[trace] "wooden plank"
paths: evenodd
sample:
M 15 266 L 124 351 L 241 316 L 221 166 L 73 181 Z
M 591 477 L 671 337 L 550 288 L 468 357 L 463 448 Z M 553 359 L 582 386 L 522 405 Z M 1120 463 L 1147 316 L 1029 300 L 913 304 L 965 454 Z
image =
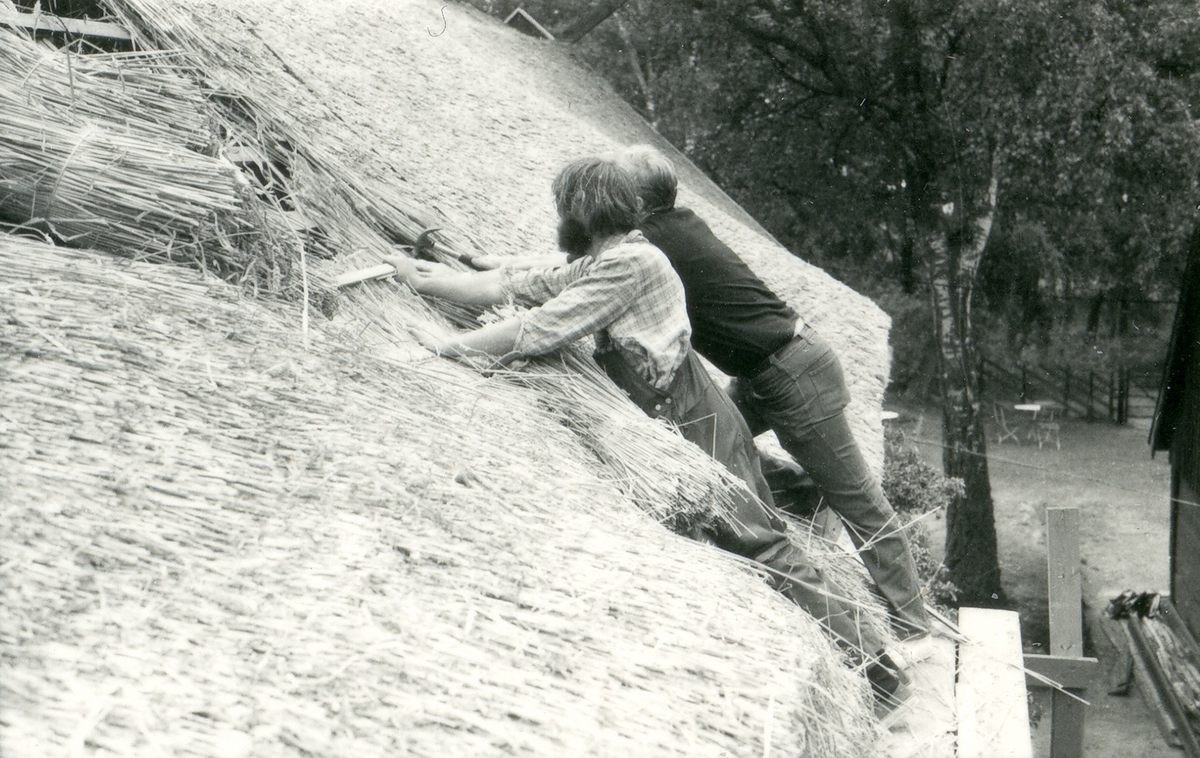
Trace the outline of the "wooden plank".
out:
M 1071 658 L 1032 654 L 1025 654 L 1024 665 L 1027 670 L 1026 683 L 1027 688 L 1042 688 L 1058 686 L 1063 688 L 1084 690 L 1090 687 L 1099 669 L 1098 659 L 1089 657 Z M 1043 678 L 1032 677 L 1028 672 L 1038 675 Z M 1050 680 L 1054 684 L 1047 684 L 1046 679 Z
M 365 281 L 386 278 L 395 274 L 395 268 L 388 264 L 379 264 L 379 265 L 347 272 L 337 277 L 335 281 L 337 287 L 340 288 Z
M 1050 656 L 1081 657 L 1083 653 L 1082 616 L 1082 587 L 1081 564 L 1079 554 L 1079 514 L 1077 508 L 1050 507 L 1046 509 L 1047 533 L 1047 557 L 1049 608 Z
M 958 758 L 1032 758 L 1033 752 L 1018 614 L 1010 611 L 963 607 L 959 613 L 959 627 L 968 640 L 959 645 L 959 671 L 956 689 L 956 709 L 958 720 Z
M 522 8 L 518 7 L 504 19 L 504 24 L 511 26 L 521 32 L 530 36 L 536 37 L 540 36 L 550 41 L 554 41 L 555 37 Z
M 1082 580 L 1079 547 L 1079 513 L 1077 508 L 1052 507 L 1046 509 L 1050 654 L 1055 657 L 1078 658 L 1083 657 Z M 1082 758 L 1086 704 L 1064 692 L 1054 691 L 1052 695 L 1051 716 L 1051 758 Z M 1081 697 L 1082 691 L 1072 693 Z
M 86 19 L 65 18 L 43 13 L 24 13 L 0 5 L 0 24 L 27 29 L 34 31 L 67 33 L 80 36 L 122 40 L 132 40 L 132 34 L 125 28 L 117 24 Z
M 882 725 L 886 730 L 876 744 L 873 755 L 877 758 L 954 758 L 957 724 L 955 710 L 956 643 L 952 640 L 944 637 L 935 637 L 927 641 L 931 651 L 929 657 L 910 666 L 908 672 L 912 680 L 910 698 L 882 720 Z

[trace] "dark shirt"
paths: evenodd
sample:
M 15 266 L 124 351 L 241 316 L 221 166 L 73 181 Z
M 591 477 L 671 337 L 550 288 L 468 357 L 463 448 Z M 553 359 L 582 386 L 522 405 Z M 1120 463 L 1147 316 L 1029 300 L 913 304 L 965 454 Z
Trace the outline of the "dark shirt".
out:
M 705 223 L 688 208 L 676 208 L 651 215 L 640 227 L 645 237 L 667 256 L 683 283 L 692 330 L 692 346 L 722 371 L 732 376 L 749 376 L 762 369 L 767 358 L 794 335 L 798 315 L 769 289 L 733 251 L 716 237 Z

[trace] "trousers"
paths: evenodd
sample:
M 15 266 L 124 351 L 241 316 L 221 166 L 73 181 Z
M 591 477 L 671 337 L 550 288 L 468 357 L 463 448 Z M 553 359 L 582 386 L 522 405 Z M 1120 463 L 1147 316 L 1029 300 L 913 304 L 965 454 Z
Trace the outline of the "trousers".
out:
M 765 567 L 771 586 L 822 623 L 842 647 L 871 656 L 884 647 L 881 640 L 861 622 L 856 606 L 842 601 L 847 595 L 811 564 L 801 547 L 791 542 L 787 535 L 787 524 L 774 506 L 770 489 L 763 475 L 752 432 L 730 397 L 715 383 L 694 352 L 690 352 L 667 390 L 652 390 L 618 358 L 614 360 L 611 354 L 597 354 L 597 360 L 610 376 L 648 415 L 671 422 L 685 439 L 697 445 L 748 485 L 733 491 L 733 505 L 728 518 L 701 527 L 689 536 L 749 559 Z
M 774 353 L 761 371 L 753 376 L 734 378 L 727 391 L 755 436 L 773 429 L 781 445 L 812 478 L 825 503 L 840 517 L 881 595 L 887 603 L 897 632 L 902 639 L 923 636 L 930 628 L 910 544 L 877 478 L 872 475 L 858 447 L 843 411 L 850 398 L 841 365 L 833 349 L 810 327 L 805 327 L 789 342 Z

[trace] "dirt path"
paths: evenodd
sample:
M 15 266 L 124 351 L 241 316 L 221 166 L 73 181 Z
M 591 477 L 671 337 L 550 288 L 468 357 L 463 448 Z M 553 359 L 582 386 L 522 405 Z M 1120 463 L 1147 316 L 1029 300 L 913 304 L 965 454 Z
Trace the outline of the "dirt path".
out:
M 1125 589 L 1166 591 L 1168 580 L 1168 519 L 1169 467 L 1164 455 L 1151 460 L 1145 428 L 1067 421 L 1062 428 L 1062 448 L 995 443 L 995 436 L 989 436 L 989 461 L 1004 587 L 1022 618 L 1023 641 L 1027 652 L 1041 652 L 1048 643 L 1045 513 L 1046 506 L 1077 506 L 1081 514 L 1080 548 L 1089 654 L 1100 658 L 1102 675 L 1091 695 L 1085 730 L 1085 754 L 1093 757 L 1137 755 L 1143 758 L 1176 757 L 1181 753 L 1165 744 L 1151 712 L 1136 689 L 1124 698 L 1106 694 L 1107 676 L 1115 659 L 1115 651 L 1095 622 L 1109 600 Z M 936 410 L 900 409 L 918 419 L 911 435 L 923 458 L 940 468 L 940 416 Z M 1036 756 L 1049 755 L 1049 696 L 1034 694 L 1034 716 L 1042 715 L 1034 734 Z M 934 544 L 942 544 L 942 522 L 933 522 Z

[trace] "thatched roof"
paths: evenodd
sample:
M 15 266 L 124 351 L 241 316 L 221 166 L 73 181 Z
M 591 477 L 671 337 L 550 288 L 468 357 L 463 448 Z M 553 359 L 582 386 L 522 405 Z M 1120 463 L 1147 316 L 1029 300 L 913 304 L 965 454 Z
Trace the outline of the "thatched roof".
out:
M 863 736 L 855 685 L 823 638 L 790 606 L 717 551 L 677 537 L 647 518 L 591 470 L 590 457 L 567 430 L 547 419 L 528 392 L 512 387 L 481 391 L 468 376 L 437 363 L 391 363 L 347 349 L 339 335 L 318 336 L 305 352 L 290 312 L 241 299 L 233 288 L 181 269 L 132 264 L 0 236 L 0 303 L 8 322 L 2 342 L 3 616 L 0 622 L 0 747 L 6 756 L 38 756 L 85 745 L 120 755 L 273 755 L 694 754 L 699 745 L 735 750 L 767 735 L 786 755 L 854 746 Z M 848 707 L 831 713 L 831 698 Z
M 550 249 L 555 219 L 548 186 L 559 167 L 570 159 L 636 142 L 653 142 L 675 157 L 683 170 L 679 203 L 693 207 L 774 288 L 839 349 L 852 391 L 851 421 L 871 466 L 881 466 L 883 437 L 877 415 L 889 373 L 888 317 L 874 304 L 788 252 L 660 137 L 601 80 L 571 57 L 569 48 L 524 36 L 471 9 L 435 2 L 387 2 L 379 0 L 336 11 L 323 3 L 244 3 L 235 12 L 210 3 L 189 3 L 208 45 L 212 85 L 235 92 L 252 92 L 259 101 L 289 117 L 289 131 L 372 186 L 400 185 L 435 213 L 424 220 L 462 233 L 494 253 L 525 253 Z M 186 38 L 189 33 L 175 27 L 172 38 Z M 221 29 L 219 40 L 206 32 Z
M 542 366 L 526 377 L 490 377 L 414 350 L 403 323 L 430 314 L 396 287 L 376 283 L 347 298 L 331 321 L 290 301 L 253 299 L 244 288 L 192 271 L 0 235 L 0 307 L 8 325 L 0 339 L 0 594 L 0 753 L 13 757 L 74 750 L 132 755 L 535 755 L 862 754 L 874 735 L 864 685 L 813 623 L 734 557 L 674 535 L 658 523 L 709 481 L 710 461 L 685 459 L 662 488 L 632 486 L 605 456 L 621 438 L 658 446 L 664 467 L 689 453 L 636 413 L 600 419 L 572 413 L 561 366 Z M 333 274 L 372 257 L 385 231 L 437 222 L 456 242 L 498 252 L 542 249 L 553 234 L 548 182 L 564 159 L 654 135 L 562 49 L 525 38 L 472 11 L 451 7 L 428 3 L 359 4 L 344 13 L 312 0 L 290 4 L 118 3 L 118 9 L 138 32 L 173 41 L 197 67 L 206 96 L 249 104 L 262 133 L 304 155 L 292 165 L 295 199 L 320 226 L 333 260 L 309 259 L 303 287 L 319 292 Z M 698 177 L 689 175 L 682 196 L 844 350 L 860 434 L 872 440 L 886 360 L 886 319 L 864 301 L 788 255 Z M 818 558 L 850 581 L 854 568 L 818 544 Z

